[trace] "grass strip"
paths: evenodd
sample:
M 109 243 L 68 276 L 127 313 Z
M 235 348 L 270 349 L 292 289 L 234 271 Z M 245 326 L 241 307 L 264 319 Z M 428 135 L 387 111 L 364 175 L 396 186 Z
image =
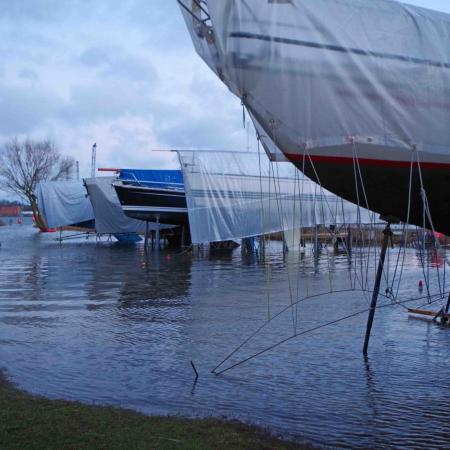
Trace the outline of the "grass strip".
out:
M 12 450 L 17 449 L 310 449 L 314 447 L 279 440 L 259 429 L 236 422 L 225 422 L 213 419 L 191 420 L 172 417 L 158 417 L 148 416 L 128 410 L 111 407 L 91 406 L 75 402 L 48 399 L 23 392 L 7 381 L 6 377 L 0 373 L 0 449 Z

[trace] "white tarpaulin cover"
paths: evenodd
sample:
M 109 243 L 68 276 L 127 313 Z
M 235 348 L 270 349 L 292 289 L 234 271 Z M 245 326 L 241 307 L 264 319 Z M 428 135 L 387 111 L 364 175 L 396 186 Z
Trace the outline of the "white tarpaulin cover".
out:
M 115 190 L 112 184 L 116 179 L 115 177 L 98 177 L 84 180 L 95 215 L 95 228 L 97 233 L 106 234 L 143 233 L 146 231 L 146 222 L 130 218 L 124 214 Z M 149 223 L 149 230 L 155 230 L 158 226 L 153 223 Z M 172 228 L 162 224 L 158 227 L 161 229 Z
M 102 234 L 137 233 L 141 233 L 145 232 L 145 222 L 129 218 L 123 212 L 112 184 L 116 177 L 99 177 L 84 180 L 95 215 L 95 224 L 96 232 Z
M 271 163 L 264 152 L 258 152 L 178 151 L 184 179 L 192 242 L 198 244 L 250 237 L 281 231 L 314 226 L 320 224 L 326 225 L 368 223 L 373 222 L 373 215 L 367 211 L 339 198 L 325 190 L 307 178 L 289 163 Z
M 94 211 L 87 195 L 86 189 L 81 181 L 50 181 L 39 183 L 37 190 L 37 199 L 40 211 L 49 227 L 55 228 L 83 223 L 94 219 Z
M 198 53 L 224 82 L 243 102 L 259 125 L 285 153 L 301 153 L 303 147 L 311 150 L 348 144 L 350 139 L 364 144 L 359 150 L 359 156 L 389 160 L 409 161 L 413 144 L 417 144 L 429 162 L 448 162 L 450 143 L 450 15 L 387 0 L 205 0 L 178 0 Z M 347 150 L 351 157 L 352 145 Z

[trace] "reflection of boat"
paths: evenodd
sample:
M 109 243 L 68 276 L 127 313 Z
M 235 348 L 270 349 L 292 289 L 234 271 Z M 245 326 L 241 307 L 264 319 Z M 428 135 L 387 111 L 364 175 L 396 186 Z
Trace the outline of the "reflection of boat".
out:
M 149 320 L 154 323 L 162 308 L 181 308 L 180 312 L 186 305 L 185 300 L 190 288 L 192 259 L 188 257 L 170 258 L 167 253 L 153 252 L 150 260 L 144 252 L 138 252 L 132 248 L 120 246 L 114 248 L 115 258 L 110 257 L 111 249 L 107 247 L 87 248 L 83 249 L 88 259 L 89 275 L 95 282 L 86 282 L 85 287 L 85 294 L 90 301 L 88 307 L 89 309 L 102 308 L 102 300 L 117 302 L 117 312 L 125 316 L 129 314 L 132 320 L 138 320 L 139 310 L 150 310 L 152 314 Z M 124 267 L 130 267 L 134 270 L 124 270 Z M 184 318 L 184 314 L 180 314 L 180 318 Z M 176 319 L 172 315 L 171 319 Z
M 272 157 L 285 156 L 315 181 L 319 180 L 325 188 L 348 200 L 366 205 L 366 199 L 371 210 L 406 221 L 410 210 L 409 222 L 423 226 L 423 205 L 428 203 L 436 230 L 450 234 L 448 211 L 450 207 L 450 104 L 449 100 L 450 84 L 450 16 L 440 13 L 391 1 L 329 0 L 247 0 L 241 3 L 230 0 L 178 0 L 198 53 L 247 108 L 266 148 L 272 151 Z M 411 203 L 408 207 L 411 186 Z
M 182 173 L 177 170 L 126 170 L 121 170 L 119 179 L 113 184 L 116 191 L 125 214 L 130 217 L 142 220 L 177 225 L 183 225 L 188 223 L 188 213 Z

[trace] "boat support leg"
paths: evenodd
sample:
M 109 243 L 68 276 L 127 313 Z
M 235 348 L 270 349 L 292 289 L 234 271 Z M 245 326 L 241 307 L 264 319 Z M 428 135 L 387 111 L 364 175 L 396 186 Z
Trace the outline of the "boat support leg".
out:
M 446 306 L 442 308 L 438 315 L 433 319 L 436 320 L 441 316 L 441 323 L 444 324 L 448 324 L 449 322 L 449 318 L 448 316 L 450 308 L 450 292 L 449 294 Z
M 390 239 L 392 243 L 392 231 L 390 227 L 390 223 L 389 222 L 383 232 L 383 240 L 381 252 L 379 260 L 375 283 L 372 297 L 368 319 L 367 324 L 364 345 L 363 350 L 363 354 L 367 357 L 369 343 L 373 322 L 378 299 L 379 291 L 383 272 L 385 259 L 388 246 Z
M 185 227 L 186 226 L 182 225 L 181 230 L 181 249 L 185 249 L 186 247 L 186 246 L 185 239 L 186 241 L 185 232 Z
M 157 250 L 159 250 L 161 249 L 160 244 L 160 218 L 159 213 L 156 217 L 156 246 Z
M 147 252 L 148 249 L 149 235 L 149 225 L 148 221 L 146 221 L 145 230 L 145 235 L 144 248 Z

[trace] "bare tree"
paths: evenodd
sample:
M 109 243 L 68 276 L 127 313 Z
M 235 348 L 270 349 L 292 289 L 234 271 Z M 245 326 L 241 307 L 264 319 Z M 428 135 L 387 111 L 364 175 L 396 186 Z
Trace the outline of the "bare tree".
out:
M 24 199 L 30 204 L 36 224 L 41 230 L 45 230 L 47 226 L 44 219 L 40 213 L 35 193 L 38 183 L 42 181 L 69 179 L 74 168 L 75 162 L 73 158 L 62 156 L 50 140 L 38 141 L 13 139 L 5 144 L 3 149 L 0 152 L 0 188 L 14 193 Z

